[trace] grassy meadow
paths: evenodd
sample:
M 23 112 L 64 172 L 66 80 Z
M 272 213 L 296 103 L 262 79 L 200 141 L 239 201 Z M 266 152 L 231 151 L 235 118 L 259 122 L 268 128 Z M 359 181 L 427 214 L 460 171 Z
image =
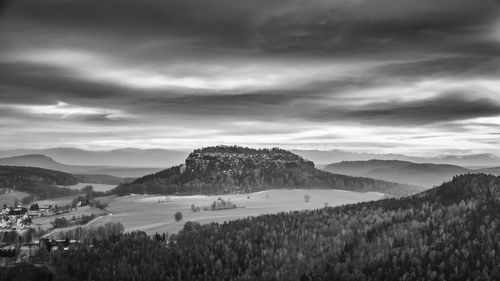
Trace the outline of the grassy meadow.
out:
M 20 203 L 23 198 L 29 195 L 28 193 L 19 191 L 15 191 L 11 190 L 10 193 L 8 189 L 2 189 L 3 193 L 4 191 L 6 193 L 0 194 L 0 208 L 3 208 L 4 204 L 8 206 L 13 206 L 16 200 Z
M 93 190 L 96 191 L 101 192 L 105 192 L 110 190 L 116 187 L 117 185 L 102 184 L 92 183 L 77 183 L 79 184 L 68 186 L 64 186 L 64 187 L 75 190 L 79 190 L 89 185 L 93 186 Z
M 325 207 L 325 202 L 329 206 L 335 206 L 365 201 L 376 200 L 383 198 L 384 194 L 375 192 L 361 193 L 338 190 L 326 190 L 282 189 L 280 190 L 271 190 L 248 194 L 216 196 L 167 196 L 133 195 L 122 197 L 108 197 L 109 205 L 107 209 L 112 215 L 105 216 L 91 225 L 96 226 L 110 221 L 121 222 L 124 226 L 126 231 L 141 230 L 149 234 L 164 232 L 175 233 L 182 229 L 186 221 L 195 221 L 201 223 L 220 222 L 267 214 L 299 210 L 314 209 Z M 237 209 L 231 209 L 212 211 L 191 212 L 191 204 L 202 207 L 207 206 L 220 197 L 225 200 L 229 199 L 237 205 Z M 174 215 L 178 210 L 183 214 L 183 221 L 175 222 Z M 304 198 L 306 194 L 310 196 L 309 202 L 305 202 Z

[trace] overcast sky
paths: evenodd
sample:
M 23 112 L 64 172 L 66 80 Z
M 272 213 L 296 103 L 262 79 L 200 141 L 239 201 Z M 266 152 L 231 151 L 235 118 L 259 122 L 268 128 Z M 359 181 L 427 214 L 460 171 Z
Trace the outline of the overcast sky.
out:
M 417 155 L 451 153 L 500 153 L 500 1 L 487 0 L 165 0 L 14 0 L 0 3 L 0 145 L 1 149 L 69 146 L 88 149 L 139 148 L 190 148 L 218 144 L 311 149 L 337 149 L 382 153 L 401 153 Z

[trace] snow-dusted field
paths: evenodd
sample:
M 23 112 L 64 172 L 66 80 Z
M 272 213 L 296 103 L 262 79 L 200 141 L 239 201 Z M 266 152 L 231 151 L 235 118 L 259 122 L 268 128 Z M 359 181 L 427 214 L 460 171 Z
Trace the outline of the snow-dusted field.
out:
M 77 183 L 79 184 L 68 186 L 63 186 L 70 189 L 78 190 L 83 188 L 89 185 L 93 186 L 93 190 L 95 191 L 99 191 L 104 192 L 112 189 L 116 187 L 117 185 L 102 184 L 92 183 Z
M 361 193 L 338 190 L 322 190 L 282 189 L 280 190 L 271 190 L 248 194 L 216 196 L 161 196 L 133 195 L 122 197 L 114 197 L 110 198 L 108 210 L 112 215 L 104 217 L 92 225 L 97 225 L 112 221 L 117 221 L 122 223 L 127 231 L 141 230 L 151 234 L 158 232 L 175 233 L 182 229 L 186 221 L 195 221 L 200 223 L 221 222 L 266 214 L 288 211 L 323 208 L 327 202 L 328 206 L 334 206 L 364 201 L 377 200 L 383 198 L 384 194 L 375 192 Z M 194 212 L 191 211 L 191 203 L 201 207 L 208 206 L 219 197 L 230 200 L 237 205 L 236 209 Z M 184 219 L 180 222 L 175 222 L 174 215 L 177 211 L 182 212 Z M 307 193 L 310 197 L 309 202 L 305 202 L 304 197 Z

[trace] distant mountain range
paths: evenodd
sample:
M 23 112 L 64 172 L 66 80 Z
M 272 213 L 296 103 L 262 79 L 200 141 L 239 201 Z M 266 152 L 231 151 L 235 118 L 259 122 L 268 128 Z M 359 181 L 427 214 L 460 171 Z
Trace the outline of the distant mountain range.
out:
M 345 161 L 324 166 L 324 170 L 334 173 L 354 176 L 367 177 L 425 187 L 428 188 L 439 185 L 446 181 L 448 181 L 454 176 L 469 173 L 487 173 L 496 175 L 500 175 L 500 168 L 488 168 L 475 170 L 466 168 L 460 166 L 444 164 L 420 163 L 415 163 L 407 161 L 391 160 L 370 160 L 366 161 Z
M 486 174 L 490 174 L 498 176 L 500 176 L 500 167 L 494 167 L 490 168 L 485 168 L 476 170 L 477 172 L 481 172 Z
M 322 151 L 318 150 L 292 150 L 291 152 L 316 163 L 319 168 L 329 163 L 344 162 L 346 163 L 329 165 L 325 170 L 340 174 L 362 177 L 366 177 L 426 187 L 440 184 L 455 175 L 472 172 L 482 172 L 500 175 L 500 158 L 492 154 L 448 155 L 428 158 L 407 156 L 398 154 L 379 154 L 357 153 L 339 150 Z M 0 165 L 40 167 L 86 176 L 80 178 L 90 180 L 94 183 L 105 183 L 120 184 L 131 179 L 158 172 L 168 167 L 179 166 L 190 153 L 181 151 L 160 149 L 135 149 L 131 148 L 106 151 L 90 151 L 71 148 L 53 148 L 41 150 L 21 150 L 0 151 L 0 161 Z M 101 176 L 97 177 L 89 177 L 93 175 L 109 175 L 106 179 Z M 20 154 L 29 152 L 38 152 L 33 154 Z M 119 179 L 115 177 L 128 178 L 128 180 Z
M 62 164 L 47 156 L 38 154 L 29 154 L 31 155 L 26 155 L 4 158 L 0 158 L 0 165 L 15 166 L 37 167 L 47 169 L 55 170 L 73 174 L 86 174 L 107 175 L 125 178 L 134 178 L 159 171 L 162 169 L 160 168 L 139 168 L 125 167 L 103 166 L 86 166 Z
M 67 165 L 90 166 L 106 166 L 129 167 L 135 168 L 140 167 L 144 168 L 155 167 L 168 167 L 181 164 L 189 153 L 181 151 L 161 149 L 139 149 L 131 148 L 103 151 L 91 151 L 72 148 L 53 148 L 37 150 L 23 149 L 4 151 L 0 151 L 0 157 L 4 158 L 25 155 L 31 155 L 33 154 L 44 155 Z
M 369 177 L 384 180 L 397 182 L 426 187 L 431 187 L 442 183 L 451 179 L 453 176 L 471 172 L 471 170 L 459 166 L 440 164 L 432 164 L 428 163 L 424 164 L 395 160 L 371 160 L 367 161 L 345 161 L 324 166 L 324 170 L 334 173 L 355 176 Z
M 189 155 L 188 151 L 161 149 L 142 149 L 128 148 L 105 151 L 93 151 L 70 148 L 52 148 L 48 149 L 21 149 L 4 151 L 0 151 L 0 158 L 32 154 L 38 154 L 48 156 L 56 161 L 67 165 L 88 166 L 112 166 L 138 168 L 161 167 L 165 168 L 181 164 L 183 163 L 185 158 Z M 418 163 L 448 164 L 461 166 L 469 168 L 474 167 L 474 168 L 495 167 L 500 166 L 500 158 L 493 154 L 448 155 L 444 155 L 436 157 L 415 157 L 398 154 L 389 154 L 359 153 L 340 150 L 290 150 L 294 153 L 314 162 L 318 166 L 344 161 L 364 161 L 373 159 L 384 160 L 397 160 Z
M 444 155 L 436 157 L 415 157 L 398 154 L 384 154 L 362 153 L 358 153 L 339 150 L 330 150 L 326 151 L 318 150 L 292 150 L 292 152 L 297 154 L 320 165 L 345 161 L 365 161 L 374 159 L 381 160 L 398 160 L 419 163 L 448 164 L 469 167 L 475 167 L 480 168 L 496 166 L 500 166 L 500 157 L 493 154 L 481 154 L 459 155 Z
M 313 163 L 291 152 L 277 148 L 271 149 L 255 149 L 233 146 L 219 146 L 198 149 L 189 154 L 184 165 L 175 166 L 157 173 L 139 178 L 132 183 L 120 185 L 113 192 L 120 195 L 135 193 L 164 194 L 210 194 L 243 193 L 275 188 L 317 188 L 340 189 L 363 192 L 374 191 L 399 196 L 418 192 L 418 188 L 406 185 L 367 178 L 338 175 L 316 169 Z

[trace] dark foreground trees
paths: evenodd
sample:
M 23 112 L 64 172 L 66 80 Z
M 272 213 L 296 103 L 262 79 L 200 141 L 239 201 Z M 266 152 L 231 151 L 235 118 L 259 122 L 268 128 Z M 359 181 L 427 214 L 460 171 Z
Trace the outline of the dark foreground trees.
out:
M 46 267 L 39 267 L 27 264 L 20 264 L 12 267 L 0 267 L 0 280 L 3 281 L 49 281 L 53 280 L 53 273 L 49 271 Z
M 140 232 L 112 236 L 94 243 L 92 248 L 84 247 L 79 251 L 64 253 L 53 258 L 58 271 L 81 280 L 423 280 L 500 280 L 500 178 L 483 175 L 468 175 L 458 177 L 436 189 L 411 197 L 399 199 L 391 199 L 312 211 L 274 214 L 220 224 L 200 225 L 189 221 L 179 235 L 170 235 L 170 243 L 163 243 Z

